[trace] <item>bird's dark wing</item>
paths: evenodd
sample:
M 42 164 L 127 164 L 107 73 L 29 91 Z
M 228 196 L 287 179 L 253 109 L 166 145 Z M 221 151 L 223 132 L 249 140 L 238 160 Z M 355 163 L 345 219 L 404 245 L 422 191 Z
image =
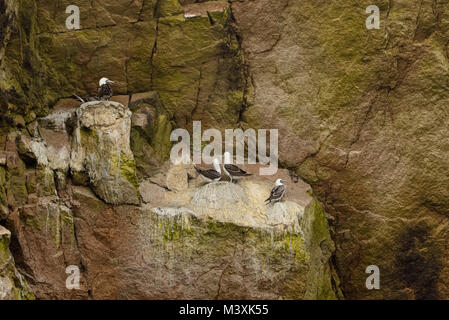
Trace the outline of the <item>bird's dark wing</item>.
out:
M 109 84 L 105 84 L 101 86 L 100 87 L 98 92 L 98 96 L 100 99 L 104 97 L 107 98 L 111 97 L 113 95 L 113 91 L 111 86 Z
M 273 188 L 270 194 L 270 196 L 266 201 L 278 200 L 279 199 L 284 195 L 285 191 L 285 187 L 284 185 L 280 185 Z
M 218 179 L 221 175 L 220 173 L 213 169 L 205 170 L 203 170 L 199 168 L 195 167 L 198 173 L 212 180 Z
M 251 175 L 247 173 L 247 172 L 232 164 L 225 164 L 224 166 L 226 170 L 227 171 L 228 171 L 231 176 L 244 176 Z

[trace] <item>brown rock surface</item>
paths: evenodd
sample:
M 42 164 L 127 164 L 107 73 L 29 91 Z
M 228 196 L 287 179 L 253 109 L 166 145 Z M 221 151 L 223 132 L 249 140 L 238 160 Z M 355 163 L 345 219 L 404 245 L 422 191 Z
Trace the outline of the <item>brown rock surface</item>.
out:
M 80 283 L 82 290 L 67 290 L 66 285 L 66 268 L 70 265 L 80 266 L 81 263 L 76 241 L 72 211 L 59 200 L 56 196 L 39 198 L 36 204 L 28 204 L 16 210 L 9 215 L 8 222 L 15 236 L 15 240 L 11 245 L 11 249 L 15 254 L 16 263 L 26 278 L 35 296 L 41 299 L 79 299 L 87 297 L 85 285 L 82 279 Z
M 185 0 L 79 2 L 82 17 L 81 30 L 65 30 L 65 9 L 71 1 L 0 1 L 2 25 L 7 26 L 0 35 L 0 223 L 7 221 L 14 226 L 11 249 L 16 261 L 38 296 L 46 298 L 63 297 L 94 297 L 155 297 L 141 281 L 157 281 L 140 270 L 152 254 L 160 259 L 152 265 L 174 267 L 156 293 L 164 295 L 170 287 L 173 298 L 183 296 L 190 279 L 177 269 L 175 251 L 160 251 L 142 242 L 131 242 L 136 226 L 153 225 L 155 215 L 146 215 L 143 221 L 135 221 L 141 210 L 136 207 L 107 205 L 84 191 L 75 196 L 93 205 L 72 209 L 71 181 L 89 186 L 89 178 L 83 170 L 66 173 L 69 166 L 64 149 L 73 153 L 70 122 L 63 115 L 75 101 L 63 99 L 73 94 L 92 95 L 96 93 L 99 76 L 106 76 L 115 81 L 114 90 L 135 114 L 131 121 L 131 149 L 137 169 L 131 176 L 137 190 L 137 179 L 151 181 L 164 189 L 169 184 L 180 193 L 197 186 L 193 176 L 165 175 L 169 134 L 174 118 L 176 125 L 190 129 L 193 120 L 203 120 L 203 128 L 278 128 L 280 133 L 280 162 L 292 177 L 299 176 L 311 185 L 315 194 L 325 205 L 336 249 L 335 264 L 345 296 L 349 298 L 449 298 L 448 229 L 449 197 L 447 124 L 449 11 L 446 1 L 379 1 L 382 28 L 373 31 L 365 29 L 366 1 L 277 1 L 259 0 L 203 1 Z M 66 293 L 62 287 L 65 275 L 56 236 L 63 226 L 49 228 L 44 234 L 25 222 L 35 219 L 40 227 L 49 216 L 56 221 L 67 212 L 73 209 L 80 229 L 81 256 L 90 271 L 82 271 L 89 284 L 79 293 Z M 381 269 L 381 290 L 365 289 L 365 267 L 376 263 Z M 191 290 L 192 296 L 213 297 L 217 295 L 214 269 L 202 289 Z M 240 297 L 231 277 L 221 297 Z M 130 266 L 122 261 L 127 249 L 136 257 Z M 211 261 L 228 262 L 232 253 L 225 250 L 223 256 Z M 323 248 L 313 247 L 325 251 L 326 259 L 332 255 L 333 246 Z M 229 247 L 243 239 L 237 236 L 226 243 Z M 185 282 L 178 283 L 171 278 L 176 272 Z M 123 224 L 129 233 L 117 228 L 116 223 Z M 63 253 L 69 257 L 71 248 L 64 248 Z M 310 257 L 316 260 L 323 256 L 319 253 Z M 313 261 L 310 265 L 319 266 L 327 265 Z M 119 243 L 118 233 L 127 240 Z M 138 192 L 131 202 L 138 203 Z M 203 228 L 196 235 L 201 241 Z M 106 265 L 104 276 L 99 268 Z M 97 150 L 95 142 L 89 150 Z M 118 284 L 115 288 L 107 278 Z
M 381 30 L 367 30 L 364 24 L 366 17 L 364 10 L 368 4 L 362 1 L 316 2 L 315 1 L 232 1 L 232 7 L 249 66 L 254 92 L 249 99 L 251 103 L 242 118 L 251 125 L 280 129 L 280 159 L 313 186 L 315 192 L 325 203 L 327 212 L 334 216 L 335 238 L 337 245 L 336 265 L 341 278 L 343 291 L 348 298 L 448 298 L 447 260 L 449 198 L 447 126 L 449 122 L 446 105 L 448 101 L 447 76 L 449 68 L 446 51 L 447 41 L 448 8 L 445 4 L 428 1 L 381 1 Z M 365 268 L 373 263 L 381 268 L 381 290 L 367 290 L 364 285 L 366 277 Z

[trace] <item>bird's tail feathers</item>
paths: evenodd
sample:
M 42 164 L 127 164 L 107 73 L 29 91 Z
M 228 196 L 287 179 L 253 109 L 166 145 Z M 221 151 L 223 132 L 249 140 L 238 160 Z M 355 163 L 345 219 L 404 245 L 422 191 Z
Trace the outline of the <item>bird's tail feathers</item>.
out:
M 73 97 L 80 101 L 80 102 L 84 103 L 85 102 L 84 99 L 75 94 L 73 94 Z

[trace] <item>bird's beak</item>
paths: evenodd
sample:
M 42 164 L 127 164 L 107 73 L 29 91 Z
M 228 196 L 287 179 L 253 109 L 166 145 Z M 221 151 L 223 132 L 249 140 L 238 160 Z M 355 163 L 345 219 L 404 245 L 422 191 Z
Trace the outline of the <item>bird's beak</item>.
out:
M 288 181 L 284 180 L 281 180 L 281 183 L 286 183 Z
M 110 80 L 107 81 L 110 83 L 114 83 L 114 81 Z

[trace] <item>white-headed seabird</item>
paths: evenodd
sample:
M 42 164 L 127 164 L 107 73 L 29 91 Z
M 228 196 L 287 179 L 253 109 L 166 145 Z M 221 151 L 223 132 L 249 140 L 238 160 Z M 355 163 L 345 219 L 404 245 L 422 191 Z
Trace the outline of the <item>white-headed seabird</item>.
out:
M 100 79 L 99 83 L 98 98 L 101 100 L 105 100 L 107 101 L 112 97 L 113 93 L 112 87 L 110 84 L 114 82 L 112 81 L 107 78 L 104 77 Z
M 250 174 L 236 166 L 237 165 L 233 165 L 230 157 L 230 153 L 229 152 L 225 152 L 224 157 L 224 163 L 223 167 L 224 171 L 231 181 L 232 184 L 233 180 L 237 180 L 245 176 L 251 176 L 251 174 Z
M 90 97 L 83 98 L 73 93 L 73 97 L 83 103 L 87 102 L 104 100 L 108 101 L 112 96 L 113 95 L 113 91 L 111 85 L 109 84 L 114 82 L 112 81 L 107 78 L 104 77 L 99 80 L 99 85 L 98 96 Z
M 281 201 L 284 195 L 285 195 L 286 187 L 284 184 L 286 181 L 279 179 L 277 179 L 275 183 L 275 185 L 270 194 L 270 197 L 264 201 L 268 203 L 266 204 L 275 203 Z
M 221 170 L 220 165 L 218 159 L 214 158 L 213 163 L 214 169 L 203 170 L 195 166 L 196 171 L 203 177 L 203 179 L 207 181 L 207 182 L 218 181 L 221 179 Z

